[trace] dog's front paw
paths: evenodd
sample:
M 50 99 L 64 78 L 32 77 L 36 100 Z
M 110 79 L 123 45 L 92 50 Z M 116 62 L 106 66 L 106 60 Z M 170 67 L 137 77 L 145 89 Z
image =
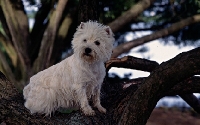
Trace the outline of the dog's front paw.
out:
M 100 105 L 96 105 L 95 108 L 96 106 L 98 110 L 102 113 L 106 113 L 106 109 Z
M 86 107 L 88 108 L 82 108 L 83 113 L 88 116 L 94 116 L 95 115 L 95 111 L 91 109 L 93 108 L 90 107 Z

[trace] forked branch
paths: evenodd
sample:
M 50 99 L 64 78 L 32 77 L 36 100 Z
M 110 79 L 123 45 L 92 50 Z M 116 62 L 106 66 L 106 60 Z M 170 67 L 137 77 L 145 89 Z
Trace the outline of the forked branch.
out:
M 151 73 L 149 77 L 144 81 L 144 84 L 139 87 L 127 103 L 127 105 L 123 111 L 121 118 L 119 120 L 119 124 L 130 125 L 128 124 L 141 125 L 145 125 L 158 100 L 162 97 L 164 93 L 166 93 L 174 86 L 178 83 L 196 74 L 195 70 L 200 68 L 200 48 L 196 48 L 196 49 L 183 53 L 180 54 L 174 58 L 168 61 L 163 63 L 152 72 Z

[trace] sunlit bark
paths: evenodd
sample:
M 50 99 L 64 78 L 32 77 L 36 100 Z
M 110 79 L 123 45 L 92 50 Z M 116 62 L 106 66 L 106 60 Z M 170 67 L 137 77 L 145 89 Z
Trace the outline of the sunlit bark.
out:
M 114 20 L 114 21 L 109 24 L 108 24 L 114 33 L 115 32 L 116 32 L 123 28 L 126 24 L 131 23 L 131 21 L 135 20 L 140 14 L 152 4 L 155 0 L 140 0 L 137 4 L 133 5 L 129 10 L 125 12 L 120 16 Z
M 6 20 L 7 26 L 8 26 L 11 37 L 14 47 L 17 52 L 20 63 L 21 72 L 22 76 L 22 79 L 27 80 L 30 68 L 30 61 L 27 48 L 30 43 L 29 35 L 28 20 L 28 19 L 24 10 L 24 5 L 23 7 L 22 1 L 3 0 L 0 1 L 0 2 L 0 3 L 2 10 Z M 19 34 L 19 32 L 20 30 L 20 33 L 24 33 L 23 34 Z

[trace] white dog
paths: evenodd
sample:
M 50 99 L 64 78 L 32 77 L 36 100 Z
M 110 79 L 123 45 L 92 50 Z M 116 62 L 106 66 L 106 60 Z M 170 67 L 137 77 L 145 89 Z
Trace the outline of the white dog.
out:
M 106 73 L 104 63 L 111 58 L 114 39 L 113 34 L 110 28 L 96 22 L 90 21 L 85 23 L 81 23 L 76 32 L 73 39 L 72 44 L 74 52 L 73 55 L 57 64 L 50 67 L 38 73 L 30 78 L 30 83 L 25 87 L 23 91 L 24 99 L 26 100 L 25 107 L 29 109 L 33 113 L 40 113 L 44 114 L 49 115 L 53 112 L 59 108 L 80 108 L 85 115 L 95 115 L 94 111 L 89 104 L 88 99 L 92 98 L 94 106 L 102 113 L 106 113 L 106 109 L 101 106 L 100 101 L 100 91 L 102 83 Z

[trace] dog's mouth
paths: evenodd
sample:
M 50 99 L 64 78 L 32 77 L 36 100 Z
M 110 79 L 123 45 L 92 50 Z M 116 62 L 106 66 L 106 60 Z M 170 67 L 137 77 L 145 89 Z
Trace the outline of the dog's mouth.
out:
M 84 53 L 83 55 L 85 56 L 92 57 L 92 55 L 88 53 Z
M 88 62 L 93 62 L 94 60 L 94 56 L 90 53 L 83 53 L 82 56 L 83 59 Z

